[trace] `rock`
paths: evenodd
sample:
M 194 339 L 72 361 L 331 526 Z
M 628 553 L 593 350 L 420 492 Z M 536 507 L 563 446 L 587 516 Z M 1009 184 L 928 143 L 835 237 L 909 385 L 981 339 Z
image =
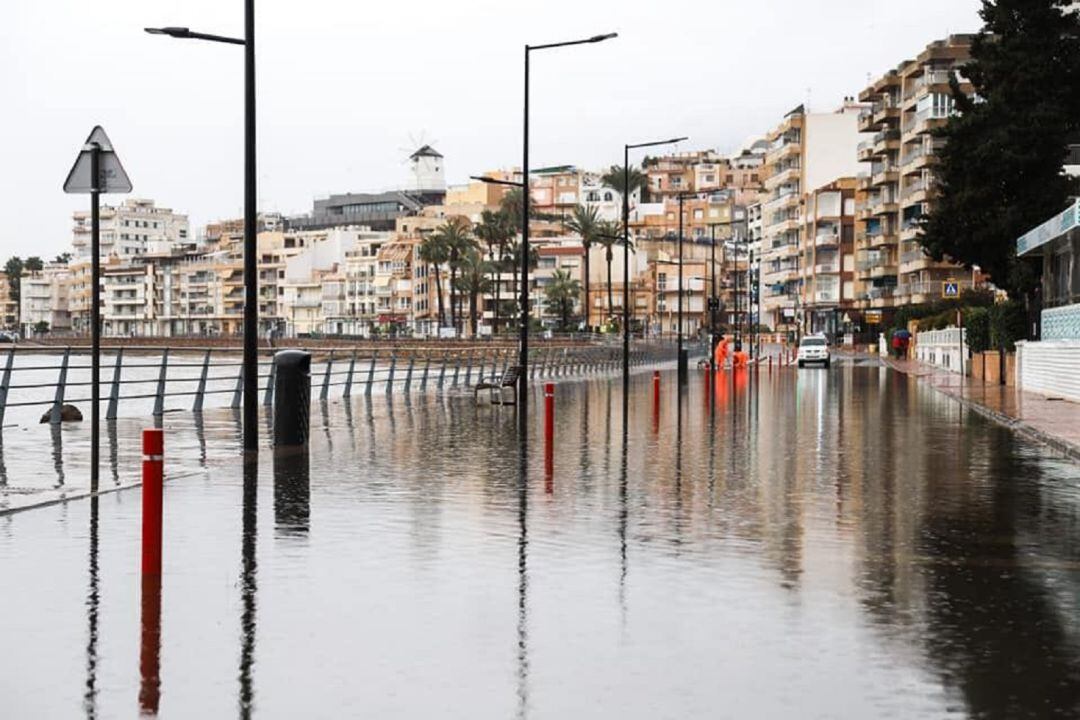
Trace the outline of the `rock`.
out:
M 68 404 L 63 404 L 60 410 L 60 418 L 62 422 L 74 422 L 83 420 L 83 416 L 81 412 L 76 406 Z M 40 422 L 42 424 L 51 422 L 52 409 L 51 408 L 42 415 Z

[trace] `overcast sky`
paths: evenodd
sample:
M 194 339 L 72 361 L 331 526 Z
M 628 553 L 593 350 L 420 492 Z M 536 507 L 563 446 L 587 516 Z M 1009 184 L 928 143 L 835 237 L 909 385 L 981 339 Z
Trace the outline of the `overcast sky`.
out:
M 488 0 L 377 2 L 346 0 L 262 0 L 257 7 L 259 174 L 259 209 L 296 213 L 310 209 L 312 198 L 335 192 L 391 189 L 405 180 L 410 137 L 427 139 L 444 155 L 451 184 L 488 169 L 521 164 L 522 46 L 618 31 L 616 41 L 533 54 L 532 162 L 534 167 L 559 164 L 599 167 L 620 161 L 622 143 L 689 134 L 683 150 L 713 147 L 730 152 L 777 123 L 782 114 L 804 101 L 815 111 L 827 111 L 936 37 L 979 29 L 978 0 L 549 0 L 529 3 Z M 5 161 L 0 176 L 2 254 L 52 256 L 70 247 L 70 211 L 88 206 L 88 197 L 63 195 L 61 184 L 92 125 L 106 128 L 134 184 L 134 194 L 190 214 L 193 228 L 212 220 L 242 214 L 242 48 L 145 35 L 143 26 L 176 25 L 223 35 L 242 35 L 242 2 L 233 0 L 5 0 L 0 15 L 0 115 Z

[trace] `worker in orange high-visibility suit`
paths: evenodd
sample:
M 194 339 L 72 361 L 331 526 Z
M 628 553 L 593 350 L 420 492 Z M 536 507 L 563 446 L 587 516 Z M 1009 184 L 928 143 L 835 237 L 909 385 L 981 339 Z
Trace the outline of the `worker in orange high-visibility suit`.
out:
M 727 358 L 729 354 L 729 341 L 726 337 L 722 337 L 720 341 L 717 345 L 714 354 L 714 360 L 716 368 L 722 368 L 726 363 Z

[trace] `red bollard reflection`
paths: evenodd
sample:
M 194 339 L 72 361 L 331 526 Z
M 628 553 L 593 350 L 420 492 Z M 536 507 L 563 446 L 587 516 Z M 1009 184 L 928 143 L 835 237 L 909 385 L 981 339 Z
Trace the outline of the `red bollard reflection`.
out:
M 553 493 L 553 447 L 554 425 L 554 383 L 546 383 L 544 389 L 545 411 L 545 491 L 548 495 Z
M 139 663 L 140 675 L 139 706 L 141 715 L 145 716 L 149 715 L 154 716 L 158 714 L 160 695 L 160 649 L 161 627 L 161 575 L 147 574 L 142 576 L 140 659 Z

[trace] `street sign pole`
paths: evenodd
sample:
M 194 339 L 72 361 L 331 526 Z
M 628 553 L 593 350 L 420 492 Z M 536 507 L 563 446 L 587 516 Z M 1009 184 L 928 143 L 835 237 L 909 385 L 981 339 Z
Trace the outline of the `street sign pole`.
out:
M 100 399 L 100 335 L 101 331 L 100 300 L 100 194 L 105 193 L 129 193 L 133 188 L 107 135 L 100 126 L 96 126 L 90 133 L 65 181 L 63 188 L 66 193 L 89 194 L 91 201 L 91 245 L 90 249 L 91 281 L 90 314 L 91 336 L 91 439 L 90 482 L 91 492 L 97 492 L 99 483 Z
M 91 206 L 91 406 L 91 459 L 90 478 L 91 492 L 97 493 L 98 489 L 99 468 L 100 374 L 100 197 L 101 190 L 100 175 L 100 163 L 101 147 L 99 143 L 93 142 L 89 145 L 91 182 L 90 192 Z

